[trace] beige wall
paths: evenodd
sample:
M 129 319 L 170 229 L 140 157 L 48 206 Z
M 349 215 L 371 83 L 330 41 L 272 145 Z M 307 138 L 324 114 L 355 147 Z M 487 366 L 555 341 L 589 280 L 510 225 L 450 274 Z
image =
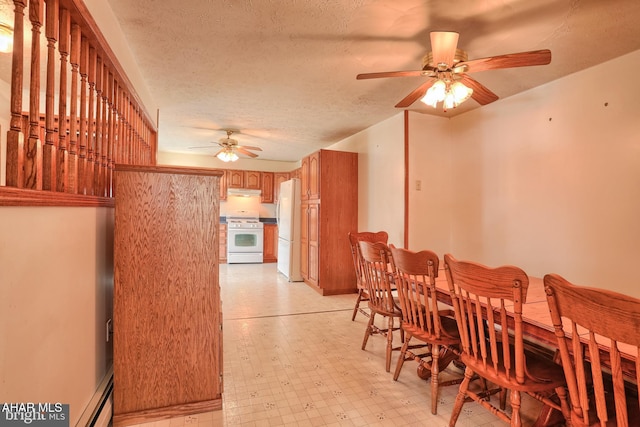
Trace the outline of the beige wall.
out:
M 640 255 L 640 198 L 638 194 L 640 186 L 640 83 L 634 76 L 640 57 L 639 51 L 449 120 L 437 120 L 415 114 L 411 116 L 411 151 L 415 158 L 410 173 L 413 181 L 419 176 L 438 185 L 444 212 L 435 223 L 419 220 L 427 210 L 425 193 L 412 192 L 410 242 L 413 248 L 434 247 L 441 252 L 442 232 L 450 228 L 450 251 L 456 256 L 494 265 L 511 263 L 520 266 L 534 277 L 554 271 L 579 284 L 609 288 L 640 297 L 640 272 L 634 266 Z M 433 165 L 434 156 L 442 161 L 442 165 Z M 436 235 L 437 248 L 429 239 Z M 427 132 L 430 138 L 416 137 Z
M 386 230 L 389 234 L 389 242 L 399 246 L 404 246 L 404 186 L 404 116 L 402 112 L 392 117 L 329 147 L 331 149 L 358 152 L 358 203 L 359 209 L 358 227 L 360 231 L 371 231 Z
M 0 402 L 58 402 L 70 404 L 70 425 L 75 425 L 112 363 L 111 345 L 106 343 L 105 322 L 112 315 L 113 227 L 113 208 L 0 207 Z

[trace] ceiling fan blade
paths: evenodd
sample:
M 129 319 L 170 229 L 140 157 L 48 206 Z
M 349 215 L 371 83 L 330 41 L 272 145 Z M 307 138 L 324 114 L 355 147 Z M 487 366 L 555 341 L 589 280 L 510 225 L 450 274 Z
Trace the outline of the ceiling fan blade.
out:
M 211 145 L 207 146 L 196 146 L 188 147 L 188 149 L 192 149 L 209 148 L 216 148 L 215 146 Z
M 261 151 L 263 150 L 259 147 L 251 146 L 241 145 L 243 146 L 236 146 L 236 148 L 246 149 L 250 150 Z
M 430 79 L 424 83 L 417 88 L 394 106 L 397 108 L 404 108 L 408 107 L 412 104 L 417 100 L 424 96 L 427 90 L 434 84 L 435 80 L 434 79 Z
M 483 71 L 487 70 L 509 68 L 540 65 L 548 65 L 551 61 L 551 51 L 547 49 L 534 51 L 508 54 L 472 60 L 461 63 L 457 66 L 464 66 L 468 67 L 466 72 L 470 73 Z
M 220 150 L 213 155 L 215 157 L 217 157 L 220 153 L 224 152 L 224 149 Z
M 235 147 L 235 151 L 242 154 L 253 158 L 258 157 L 258 155 L 249 151 L 246 150 L 240 147 Z
M 440 64 L 445 64 L 449 67 L 453 65 L 453 61 L 455 57 L 459 34 L 456 32 L 431 32 L 430 35 L 433 60 L 434 63 L 432 65 L 436 67 Z
M 358 74 L 355 78 L 359 80 L 364 79 L 384 78 L 391 77 L 397 77 L 420 76 L 427 75 L 428 72 L 421 70 L 410 70 L 408 71 L 398 71 L 382 72 L 370 73 Z
M 472 89 L 474 90 L 471 96 L 475 101 L 482 105 L 485 105 L 493 102 L 499 99 L 497 95 L 481 84 L 475 80 L 468 76 L 463 74 L 461 77 L 461 82 Z

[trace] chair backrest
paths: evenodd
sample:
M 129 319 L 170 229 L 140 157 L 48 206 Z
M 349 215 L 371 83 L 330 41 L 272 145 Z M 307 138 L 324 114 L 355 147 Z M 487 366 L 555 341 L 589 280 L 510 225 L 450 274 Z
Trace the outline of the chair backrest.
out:
M 488 371 L 497 376 L 502 370 L 508 379 L 513 380 L 519 384 L 523 384 L 525 379 L 525 365 L 522 324 L 522 305 L 525 301 L 529 283 L 528 277 L 522 269 L 512 266 L 492 268 L 473 262 L 456 260 L 452 255 L 446 254 L 444 258 L 445 270 L 461 340 L 462 351 L 466 357 L 474 359 Z
M 382 242 L 374 242 L 360 241 L 359 243 L 363 269 L 363 276 L 367 291 L 369 295 L 369 307 L 383 313 L 391 314 L 400 310 L 394 300 L 392 292 L 392 281 L 393 271 L 392 256 L 388 246 Z
M 549 274 L 544 277 L 545 291 L 555 331 L 570 398 L 572 417 L 582 423 L 591 424 L 595 417 L 603 426 L 609 419 L 611 414 L 616 414 L 617 426 L 628 426 L 630 421 L 638 422 L 636 412 L 632 417 L 627 410 L 621 353 L 631 353 L 630 361 L 635 360 L 636 384 L 640 384 L 640 363 L 638 359 L 640 344 L 640 300 L 608 290 L 576 286 L 556 274 Z M 613 402 L 606 397 L 611 395 L 607 389 L 610 380 L 613 391 Z M 594 405 L 589 404 L 590 395 L 593 395 Z M 585 359 L 590 362 L 585 366 Z
M 391 245 L 390 248 L 396 273 L 395 282 L 403 318 L 403 327 L 424 339 L 426 338 L 458 341 L 455 337 L 449 335 L 442 329 L 438 305 L 435 280 L 438 274 L 439 264 L 439 258 L 434 252 L 427 250 L 416 252 L 401 248 L 397 248 Z
M 362 265 L 359 245 L 359 241 L 378 242 L 382 242 L 386 244 L 388 241 L 388 233 L 385 231 L 380 231 L 378 232 L 349 232 L 348 234 L 353 262 L 356 275 L 357 286 L 360 288 L 364 288 Z

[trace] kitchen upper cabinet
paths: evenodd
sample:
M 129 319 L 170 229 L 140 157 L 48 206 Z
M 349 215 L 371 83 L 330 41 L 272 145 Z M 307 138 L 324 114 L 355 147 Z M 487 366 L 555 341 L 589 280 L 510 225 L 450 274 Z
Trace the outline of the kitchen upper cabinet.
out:
M 272 263 L 277 262 L 278 229 L 277 224 L 268 223 L 264 224 L 263 233 L 263 263 Z
M 261 172 L 261 203 L 274 203 L 274 172 Z
M 260 190 L 262 189 L 261 184 L 261 172 L 257 171 L 244 171 L 244 186 L 243 188 Z
M 301 180 L 306 183 L 306 200 L 302 201 L 301 230 L 301 251 L 302 275 L 305 282 L 323 295 L 350 293 L 357 292 L 348 237 L 348 233 L 357 231 L 358 199 L 358 154 L 354 153 L 328 150 L 321 150 L 303 159 L 301 169 Z
M 226 170 L 227 188 L 245 188 L 245 171 L 241 170 Z
M 113 323 L 114 327 L 114 349 L 113 426 L 143 423 L 172 416 L 187 415 L 221 409 L 222 404 L 223 375 L 222 346 L 222 312 L 219 281 L 219 177 L 222 172 L 210 169 L 146 166 L 116 165 L 115 174 Z
M 309 195 L 310 191 L 309 186 L 309 157 L 304 157 L 301 162 L 300 172 L 301 188 L 301 200 L 304 201 L 309 199 Z
M 273 173 L 274 179 L 274 202 L 277 202 L 279 199 L 280 184 L 290 179 L 291 179 L 290 174 L 289 172 L 275 172 Z
M 221 170 L 222 174 L 220 178 L 220 189 L 219 194 L 220 200 L 227 200 L 227 189 L 228 191 L 227 184 L 227 173 L 223 170 Z

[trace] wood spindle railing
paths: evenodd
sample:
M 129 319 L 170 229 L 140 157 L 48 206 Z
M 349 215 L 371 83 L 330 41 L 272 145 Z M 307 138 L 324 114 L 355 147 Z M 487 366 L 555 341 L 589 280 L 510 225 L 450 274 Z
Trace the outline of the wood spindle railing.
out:
M 10 124 L 7 134 L 6 175 L 6 187 L 43 193 L 63 193 L 107 199 L 113 197 L 113 171 L 117 163 L 154 164 L 157 145 L 157 132 L 155 123 L 140 103 L 137 94 L 81 0 L 14 0 L 14 37 L 12 61 Z M 25 70 L 24 57 L 30 58 L 30 74 L 26 89 L 24 80 Z M 31 31 L 30 51 L 25 51 L 25 31 Z M 23 108 L 23 92 L 28 94 L 29 105 L 27 112 Z M 0 205 L 4 202 L 5 187 L 0 187 Z M 47 64 L 41 64 L 41 48 L 46 49 L 44 57 Z M 36 193 L 25 193 L 30 200 L 37 199 Z M 39 102 L 44 95 L 44 113 Z M 27 13 L 29 26 L 24 25 Z

